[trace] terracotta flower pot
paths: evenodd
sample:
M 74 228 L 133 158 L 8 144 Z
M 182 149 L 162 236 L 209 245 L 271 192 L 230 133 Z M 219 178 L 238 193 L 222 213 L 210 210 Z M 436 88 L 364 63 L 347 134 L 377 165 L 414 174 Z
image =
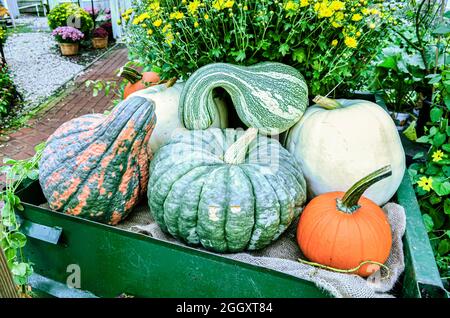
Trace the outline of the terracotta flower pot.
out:
M 108 39 L 107 37 L 105 38 L 92 38 L 92 44 L 95 49 L 103 49 L 107 47 L 108 43 Z
M 78 53 L 79 48 L 79 44 L 77 43 L 59 43 L 62 55 L 66 56 L 77 55 Z

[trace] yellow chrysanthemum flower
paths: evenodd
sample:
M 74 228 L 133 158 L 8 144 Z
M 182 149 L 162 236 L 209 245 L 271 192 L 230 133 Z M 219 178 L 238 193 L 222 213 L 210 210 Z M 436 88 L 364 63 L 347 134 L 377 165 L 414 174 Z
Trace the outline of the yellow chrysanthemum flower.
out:
M 158 1 L 154 1 L 156 2 L 151 3 L 148 8 L 150 8 L 148 9 L 154 13 L 158 13 L 156 12 L 160 11 L 160 2 Z
M 284 8 L 287 11 L 295 11 L 297 10 L 299 5 L 293 1 L 289 1 L 285 3 Z
M 246 5 L 244 5 L 243 8 L 244 11 L 247 11 L 248 10 L 248 6 Z
M 194 23 L 194 27 L 196 28 L 199 27 L 199 24 L 196 20 Z
M 171 28 L 172 26 L 170 24 L 166 24 L 163 28 L 162 31 L 163 33 L 167 33 Z
M 200 0 L 195 0 L 190 2 L 187 8 L 189 14 L 192 15 L 196 15 L 201 4 Z
M 335 47 L 336 45 L 337 47 L 338 42 L 337 38 L 336 40 L 335 38 L 331 43 L 331 45 Z
M 154 21 L 153 24 L 155 27 L 159 27 L 161 26 L 163 21 L 161 20 L 163 19 L 158 19 Z
M 209 20 L 209 15 L 207 14 L 205 14 L 204 17 L 205 20 Z
M 177 12 L 172 12 L 169 16 L 170 19 L 173 20 L 179 20 L 183 19 L 184 15 L 184 13 L 180 11 L 175 11 Z
M 419 187 L 428 192 L 432 189 L 432 184 L 433 180 L 432 177 L 428 177 L 422 176 L 417 183 Z
M 340 12 L 336 12 L 334 16 L 334 19 L 337 21 L 342 21 L 344 18 L 345 17 L 343 12 L 341 10 Z
M 349 36 L 345 37 L 344 42 L 347 47 L 352 48 L 357 48 L 358 43 L 356 39 L 353 37 L 347 37 Z
M 370 29 L 375 29 L 376 26 L 375 23 L 370 23 L 369 26 Z
M 172 45 L 173 40 L 174 42 L 174 37 L 172 33 L 173 32 L 168 32 L 165 37 L 165 40 L 167 44 L 171 47 Z
M 212 3 L 212 7 L 215 9 L 219 11 L 223 9 L 225 4 L 225 0 L 216 0 Z
M 235 1 L 233 0 L 229 0 L 225 2 L 224 7 L 227 8 L 232 8 L 234 5 Z
M 436 150 L 438 151 L 433 152 L 432 157 L 433 162 L 438 162 L 442 160 L 445 155 L 441 150 Z
M 352 21 L 359 21 L 363 18 L 361 14 L 357 13 L 358 14 L 354 14 L 352 17 Z
M 345 8 L 345 3 L 342 1 L 332 1 L 329 7 L 332 10 L 337 11 L 341 10 Z
M 309 1 L 307 0 L 300 0 L 300 7 L 304 7 L 309 5 Z
M 147 32 L 148 35 L 152 35 L 153 34 L 153 30 L 151 29 L 150 28 Z

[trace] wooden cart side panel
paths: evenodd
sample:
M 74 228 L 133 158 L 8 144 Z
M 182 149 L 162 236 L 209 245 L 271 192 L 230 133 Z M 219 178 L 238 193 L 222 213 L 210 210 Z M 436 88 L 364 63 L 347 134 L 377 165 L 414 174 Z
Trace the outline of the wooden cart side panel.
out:
M 225 258 L 205 252 L 157 240 L 138 234 L 125 231 L 69 216 L 48 211 L 26 203 L 25 210 L 22 215 L 24 219 L 50 227 L 57 226 L 63 229 L 59 243 L 55 245 L 31 237 L 25 250 L 27 256 L 34 264 L 35 271 L 40 275 L 65 284 L 68 278 L 73 281 L 72 271 L 68 271 L 68 265 L 76 264 L 70 268 L 79 268 L 80 280 L 80 288 L 101 297 L 115 297 L 123 293 L 139 297 L 329 297 L 328 293 L 321 290 L 312 283 L 278 272 Z
M 434 256 L 422 218 L 421 212 L 411 182 L 408 172 L 406 171 L 400 187 L 397 192 L 398 203 L 404 207 L 406 211 L 407 222 L 405 235 L 403 239 L 405 255 L 405 270 L 403 284 L 403 293 L 404 297 L 446 297 L 446 293 L 442 283 Z

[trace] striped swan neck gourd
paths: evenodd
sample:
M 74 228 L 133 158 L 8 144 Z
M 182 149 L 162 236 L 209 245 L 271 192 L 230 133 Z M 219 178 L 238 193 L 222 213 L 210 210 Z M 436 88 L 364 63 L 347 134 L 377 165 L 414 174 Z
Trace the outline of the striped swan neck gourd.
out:
M 242 122 L 248 127 L 258 128 L 260 133 L 269 135 L 278 134 L 285 131 L 295 124 L 302 116 L 308 104 L 308 91 L 306 83 L 302 75 L 295 68 L 281 63 L 265 62 L 250 66 L 241 66 L 223 63 L 209 64 L 199 69 L 188 79 L 181 95 L 179 113 L 181 121 L 185 127 L 191 130 L 196 129 L 208 129 L 218 117 L 222 119 L 226 111 L 230 109 L 219 109 L 213 101 L 213 91 L 217 88 L 222 88 L 230 95 L 235 111 Z

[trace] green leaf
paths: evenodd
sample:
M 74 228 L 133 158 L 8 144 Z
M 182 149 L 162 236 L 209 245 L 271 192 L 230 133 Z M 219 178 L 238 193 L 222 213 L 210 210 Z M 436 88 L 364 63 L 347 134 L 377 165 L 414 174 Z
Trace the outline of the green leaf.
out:
M 446 200 L 445 198 L 444 205 L 444 213 L 450 215 L 450 200 L 448 197 Z
M 27 173 L 27 177 L 30 179 L 35 180 L 39 179 L 39 174 L 37 170 L 32 170 Z
M 26 236 L 20 232 L 15 232 L 13 233 L 8 235 L 8 239 L 12 248 L 16 248 L 16 249 L 24 247 L 26 244 L 26 240 L 27 242 Z
M 288 53 L 290 48 L 288 44 L 286 43 L 285 43 L 280 46 L 278 51 L 284 56 Z
M 433 144 L 435 147 L 439 147 L 445 143 L 447 139 L 447 135 L 443 133 L 439 132 L 438 133 L 437 132 L 433 138 Z
M 450 11 L 446 11 L 443 16 L 446 18 L 450 18 Z
M 416 142 L 421 143 L 428 143 L 429 141 L 429 137 L 424 135 L 424 136 L 419 137 L 416 141 Z
M 447 254 L 450 250 L 450 240 L 446 239 L 442 240 L 441 240 L 439 244 L 438 251 L 439 254 L 443 255 Z
M 450 152 L 450 144 L 444 144 L 443 146 L 442 144 L 442 149 L 447 152 Z
M 450 194 L 450 182 L 448 181 L 441 182 L 435 179 L 434 178 L 432 185 L 433 190 L 440 196 L 444 196 Z
M 426 214 L 423 214 L 422 216 L 425 227 L 427 231 L 427 232 L 431 232 L 433 230 L 434 224 L 432 219 L 430 215 Z
M 25 263 L 14 263 L 11 269 L 12 274 L 16 276 L 25 276 L 27 272 L 27 264 Z
M 441 25 L 443 24 L 439 25 L 436 29 L 434 29 L 432 33 L 436 34 L 443 35 L 450 33 L 450 27 L 446 25 Z
M 413 160 L 416 160 L 421 158 L 425 156 L 425 153 L 423 152 L 418 152 L 418 153 L 414 155 Z
M 439 82 L 442 78 L 443 77 L 439 74 L 432 74 L 428 75 L 424 78 L 428 78 L 430 79 L 428 83 L 428 84 L 432 85 Z
M 430 111 L 430 117 L 432 121 L 433 122 L 437 122 L 441 119 L 443 114 L 443 110 L 441 108 L 435 107 Z
M 304 62 L 306 59 L 306 54 L 304 49 L 302 47 L 301 49 L 297 49 L 293 51 L 292 55 L 292 59 L 297 62 L 300 63 Z

